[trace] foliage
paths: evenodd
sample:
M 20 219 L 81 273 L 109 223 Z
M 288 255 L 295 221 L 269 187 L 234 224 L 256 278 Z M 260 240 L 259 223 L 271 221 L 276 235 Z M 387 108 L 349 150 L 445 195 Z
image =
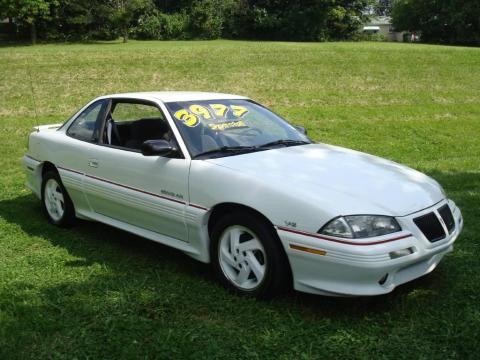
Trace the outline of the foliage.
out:
M 33 41 L 36 36 L 37 28 L 41 38 L 48 40 L 82 40 L 111 39 L 121 35 L 126 42 L 131 35 L 139 39 L 214 39 L 218 38 L 311 41 L 345 40 L 358 38 L 358 30 L 368 19 L 369 15 L 392 15 L 395 29 L 420 32 L 423 41 L 459 44 L 480 45 L 480 7 L 477 0 L 452 1 L 448 0 L 222 0 L 50 0 L 0 0 L 0 16 L 13 18 L 17 25 L 31 29 Z
M 134 26 L 134 22 L 138 17 L 140 13 L 144 11 L 148 8 L 152 6 L 151 0 L 109 0 L 110 12 L 109 17 L 114 29 L 118 32 L 118 34 L 123 36 L 123 41 L 126 42 L 128 41 L 129 34 Z
M 139 19 L 134 34 L 137 39 L 153 40 L 182 39 L 188 38 L 188 16 L 184 13 L 165 14 L 155 10 L 150 13 L 142 15 Z
M 200 0 L 110 0 L 106 1 L 94 0 L 38 0 L 39 3 L 50 2 L 57 4 L 54 12 L 49 7 L 49 16 L 42 19 L 41 34 L 43 38 L 58 40 L 82 40 L 110 38 L 114 35 L 123 37 L 126 42 L 130 34 L 145 39 L 165 39 L 186 38 L 213 39 L 222 37 L 235 38 L 293 40 L 302 40 L 313 41 L 351 38 L 365 19 L 364 11 L 374 0 Z M 0 1 L 15 3 L 15 0 L 0 0 Z M 36 0 L 22 0 L 27 2 Z
M 35 44 L 37 36 L 36 31 L 36 26 L 38 22 L 49 18 L 54 7 L 59 5 L 59 0 L 0 0 L 0 17 L 8 17 L 14 19 L 17 23 L 27 25 L 31 30 L 31 42 Z
M 60 3 L 56 0 L 0 0 L 0 15 L 13 18 L 18 21 L 30 24 L 34 23 L 40 19 L 46 18 L 50 15 L 51 7 L 57 6 Z
M 421 40 L 427 42 L 458 44 L 480 45 L 480 7 L 477 0 L 449 1 L 451 0 L 397 0 L 392 11 L 393 24 L 397 30 L 416 31 L 421 33 Z
M 224 26 L 227 10 L 233 6 L 235 0 L 194 0 L 190 10 L 190 33 L 193 38 L 208 39 L 213 39 L 220 38 L 223 33 Z
M 115 32 L 109 22 L 110 18 L 110 7 L 108 3 L 103 0 L 65 0 L 60 3 L 55 12 L 56 15 L 43 24 L 42 29 L 45 35 L 48 40 L 67 41 L 99 39 L 104 40 L 116 38 Z
M 360 26 L 366 18 L 364 10 L 371 4 L 371 0 L 356 0 L 352 1 L 338 0 L 243 0 L 243 8 L 249 9 L 239 15 L 236 28 L 240 31 L 240 37 L 268 39 L 312 41 L 340 39 L 347 39 L 356 33 Z
M 40 47 L 0 47 L 0 148 L 0 359 L 16 360 L 75 359 L 389 359 L 477 359 L 480 345 L 479 295 L 480 291 L 480 136 L 480 49 L 388 43 L 282 43 L 225 41 L 141 42 L 94 44 L 45 45 Z M 207 90 L 243 94 L 265 104 L 284 117 L 307 128 L 314 141 L 344 146 L 382 156 L 422 170 L 437 179 L 463 212 L 465 228 L 454 248 L 431 274 L 395 289 L 391 294 L 376 297 L 334 298 L 293 293 L 265 302 L 232 295 L 218 285 L 208 267 L 175 250 L 98 223 L 83 222 L 70 229 L 59 229 L 49 225 L 40 210 L 40 203 L 24 185 L 25 177 L 20 162 L 26 150 L 26 138 L 34 124 L 61 123 L 93 97 L 108 93 L 160 89 L 181 90 Z M 33 78 L 37 120 L 25 75 L 29 68 Z
M 395 2 L 395 0 L 376 0 L 373 6 L 374 13 L 379 16 L 389 16 L 391 12 L 393 5 Z

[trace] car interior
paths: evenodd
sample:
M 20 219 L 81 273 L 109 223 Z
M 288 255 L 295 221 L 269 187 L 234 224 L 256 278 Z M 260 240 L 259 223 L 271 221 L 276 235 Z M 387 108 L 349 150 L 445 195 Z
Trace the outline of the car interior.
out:
M 162 112 L 154 105 L 141 102 L 134 102 L 123 100 L 115 100 L 107 114 L 103 134 L 103 143 L 120 148 L 138 151 L 141 150 L 142 144 L 148 140 L 165 140 L 169 142 L 176 142 L 170 127 Z M 243 129 L 237 128 L 235 132 L 225 131 L 215 131 L 206 126 L 199 126 L 182 133 L 188 145 L 195 153 L 200 153 L 205 152 L 219 148 L 223 146 L 234 146 L 239 144 L 235 137 L 241 136 L 248 137 L 259 135 L 250 131 L 256 130 L 247 128 Z M 237 130 L 242 130 L 238 134 Z
M 108 113 L 104 130 L 103 143 L 111 145 L 136 150 L 140 150 L 143 143 L 148 140 L 162 140 L 171 141 L 174 137 L 166 120 L 155 106 L 149 105 L 130 103 L 114 103 L 109 113 Z M 148 111 L 136 111 L 139 108 L 145 110 L 145 107 L 149 107 Z M 122 111 L 116 111 L 120 106 L 118 105 L 122 105 Z M 140 117 L 140 116 L 148 115 L 148 117 Z M 127 111 L 123 109 L 129 107 Z

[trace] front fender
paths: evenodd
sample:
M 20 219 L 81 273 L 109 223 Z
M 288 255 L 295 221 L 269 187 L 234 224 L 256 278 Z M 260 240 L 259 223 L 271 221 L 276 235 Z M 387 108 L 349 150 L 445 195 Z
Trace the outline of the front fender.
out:
M 285 226 L 315 232 L 320 228 L 323 223 L 328 221 L 336 215 L 327 210 L 328 206 L 323 207 L 312 198 L 304 198 L 286 188 L 282 188 L 273 184 L 268 183 L 259 176 L 254 178 L 247 174 L 201 160 L 193 160 L 191 165 L 189 185 L 190 202 L 210 209 L 220 203 L 235 203 L 252 208 L 264 215 L 274 226 Z

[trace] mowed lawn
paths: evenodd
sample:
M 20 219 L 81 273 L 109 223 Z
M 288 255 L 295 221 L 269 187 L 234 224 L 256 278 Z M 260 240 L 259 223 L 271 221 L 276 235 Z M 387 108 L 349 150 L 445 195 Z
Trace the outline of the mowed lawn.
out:
M 285 359 L 333 358 L 458 359 L 479 358 L 480 329 L 480 49 L 409 44 L 368 43 L 289 43 L 216 41 L 210 42 L 148 42 L 0 47 L 0 359 L 232 358 Z M 109 93 L 143 90 L 200 90 L 243 94 L 265 104 L 294 123 L 305 126 L 315 141 L 340 145 L 386 157 L 425 172 L 439 181 L 464 212 L 465 228 L 454 249 L 431 275 L 399 287 L 389 295 L 365 298 L 330 298 L 290 292 L 269 302 L 234 296 L 216 284 L 208 266 L 197 262 L 179 252 L 100 224 L 83 222 L 68 231 L 50 226 L 41 212 L 40 202 L 25 188 L 21 162 L 30 128 L 35 124 L 35 105 L 39 124 L 62 122 L 92 97 Z M 36 97 L 31 98 L 31 84 Z

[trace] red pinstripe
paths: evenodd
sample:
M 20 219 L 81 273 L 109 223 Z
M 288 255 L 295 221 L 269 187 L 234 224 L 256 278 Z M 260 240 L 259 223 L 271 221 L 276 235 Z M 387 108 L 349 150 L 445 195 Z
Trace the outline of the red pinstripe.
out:
M 368 246 L 386 243 L 399 240 L 413 236 L 412 234 L 408 234 L 395 237 L 383 240 L 365 243 L 354 242 L 331 237 L 299 230 L 296 230 L 280 226 L 277 226 L 278 229 L 284 231 L 306 236 L 312 237 L 328 241 L 345 244 L 349 245 L 362 246 Z

